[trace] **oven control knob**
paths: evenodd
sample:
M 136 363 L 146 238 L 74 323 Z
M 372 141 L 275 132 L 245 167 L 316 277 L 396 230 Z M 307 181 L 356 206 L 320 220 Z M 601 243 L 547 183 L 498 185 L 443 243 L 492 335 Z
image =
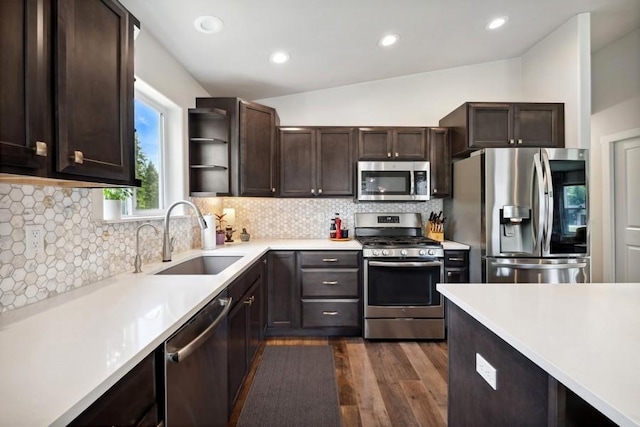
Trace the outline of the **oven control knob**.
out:
M 427 254 L 426 250 L 422 249 L 420 250 L 419 251 L 419 255 L 422 256 L 426 255 Z
M 386 250 L 382 250 L 382 255 L 386 256 L 389 255 L 389 251 L 385 249 Z
M 379 250 L 375 250 L 375 248 L 372 252 L 374 256 L 378 256 L 380 255 L 380 251 Z
M 408 253 L 409 252 L 405 249 L 402 249 L 400 253 L 402 256 L 406 256 Z
M 428 251 L 428 255 L 434 255 L 435 253 L 436 252 L 432 249 L 429 249 Z

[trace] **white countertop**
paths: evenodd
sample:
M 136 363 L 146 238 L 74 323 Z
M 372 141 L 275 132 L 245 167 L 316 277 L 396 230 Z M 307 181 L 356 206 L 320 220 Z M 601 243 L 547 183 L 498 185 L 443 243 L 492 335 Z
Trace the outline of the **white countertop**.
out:
M 594 407 L 618 424 L 624 426 L 640 426 L 640 284 L 624 284 L 551 285 L 541 284 L 438 284 L 438 290 L 450 300 Z
M 22 426 L 66 425 L 78 415 L 210 301 L 249 266 L 269 250 L 361 250 L 360 244 L 355 241 L 336 242 L 322 239 L 297 240 L 290 239 L 241 242 L 221 246 L 211 251 L 196 250 L 174 255 L 172 263 L 159 263 L 143 265 L 143 274 L 127 273 L 0 315 L 0 426 Z M 162 276 L 152 273 L 204 253 L 215 255 L 243 255 L 241 259 L 217 275 Z

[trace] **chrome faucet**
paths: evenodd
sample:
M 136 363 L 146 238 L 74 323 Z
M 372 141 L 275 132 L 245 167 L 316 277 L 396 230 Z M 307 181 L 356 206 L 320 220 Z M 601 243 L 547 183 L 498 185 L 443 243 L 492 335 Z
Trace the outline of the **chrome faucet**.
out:
M 171 261 L 171 254 L 173 247 L 172 239 L 170 237 L 170 231 L 169 227 L 170 219 L 170 213 L 174 207 L 180 204 L 184 204 L 190 206 L 195 212 L 200 226 L 203 230 L 207 228 L 207 225 L 204 219 L 202 214 L 195 204 L 185 200 L 175 202 L 167 209 L 164 220 L 164 233 L 163 237 L 162 260 L 163 262 L 167 262 Z
M 136 253 L 134 261 L 134 273 L 139 273 L 143 271 L 141 270 L 142 260 L 140 254 L 139 240 L 140 236 L 140 231 L 143 227 L 148 226 L 152 227 L 154 230 L 156 235 L 158 234 L 158 230 L 155 226 L 150 223 L 143 223 L 137 227 L 136 234 Z

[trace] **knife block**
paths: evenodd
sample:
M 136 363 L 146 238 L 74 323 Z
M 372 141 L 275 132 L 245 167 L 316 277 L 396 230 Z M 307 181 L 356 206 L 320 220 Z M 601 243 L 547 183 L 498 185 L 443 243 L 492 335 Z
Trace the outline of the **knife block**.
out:
M 441 224 L 434 223 L 429 220 L 426 225 L 426 234 L 428 238 L 441 242 L 444 241 L 444 232 Z

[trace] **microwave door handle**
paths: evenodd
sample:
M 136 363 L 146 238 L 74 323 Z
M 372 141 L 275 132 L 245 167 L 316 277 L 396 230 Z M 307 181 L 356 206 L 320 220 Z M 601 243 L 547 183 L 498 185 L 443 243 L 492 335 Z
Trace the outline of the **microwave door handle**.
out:
M 554 200 L 553 193 L 554 192 L 552 176 L 549 159 L 547 150 L 542 150 L 542 157 L 545 170 L 545 178 L 546 190 L 545 188 L 546 196 L 546 215 L 547 215 L 545 227 L 545 240 L 543 250 L 543 254 L 547 255 L 550 251 L 550 244 L 553 225 Z
M 415 191 L 415 172 L 413 169 L 410 173 L 410 190 L 409 194 L 410 196 L 414 196 L 416 194 Z
M 542 166 L 539 154 L 535 154 L 533 164 L 534 172 L 532 176 L 532 192 L 537 187 L 537 193 L 531 197 L 537 197 L 537 203 L 531 205 L 533 206 L 537 206 L 537 212 L 534 212 L 534 229 L 535 227 L 534 236 L 534 253 L 540 254 L 543 235 L 545 217 L 544 210 L 542 206 L 545 201 L 545 194 L 543 173 Z

